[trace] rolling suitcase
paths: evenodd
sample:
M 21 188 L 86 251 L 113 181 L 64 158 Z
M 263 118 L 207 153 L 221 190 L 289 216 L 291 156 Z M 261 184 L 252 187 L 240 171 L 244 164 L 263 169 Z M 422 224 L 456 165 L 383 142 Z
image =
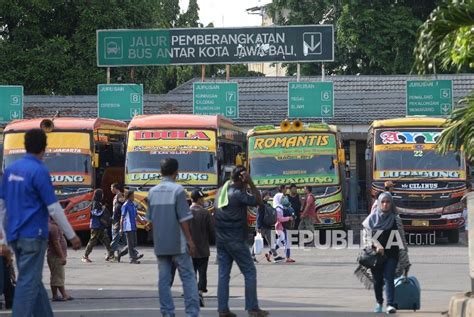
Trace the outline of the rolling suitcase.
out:
M 395 288 L 394 305 L 396 309 L 405 310 L 411 310 L 415 311 L 420 309 L 421 295 L 421 290 L 420 285 L 416 277 L 412 276 L 406 277 L 402 276 L 394 280 Z

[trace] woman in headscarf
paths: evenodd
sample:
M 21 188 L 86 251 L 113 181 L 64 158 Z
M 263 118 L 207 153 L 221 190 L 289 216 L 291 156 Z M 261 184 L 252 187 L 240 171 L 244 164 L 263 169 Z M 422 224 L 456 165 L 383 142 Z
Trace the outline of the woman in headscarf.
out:
M 274 196 L 273 203 L 273 207 L 275 208 L 277 216 L 277 221 L 275 225 L 275 229 L 277 234 L 277 239 L 275 243 L 275 249 L 278 249 L 280 247 L 285 247 L 286 263 L 294 263 L 295 261 L 290 258 L 290 249 L 286 230 L 283 225 L 283 223 L 294 219 L 290 216 L 285 216 L 284 210 L 286 209 L 285 205 L 289 206 L 289 201 L 287 197 L 282 193 L 278 193 Z M 274 262 L 280 262 L 275 258 Z
M 101 218 L 104 212 L 106 207 L 102 203 L 104 195 L 102 189 L 96 189 L 93 196 L 90 219 L 90 227 L 91 231 L 90 235 L 90 239 L 86 247 L 85 253 L 82 258 L 82 262 L 88 263 L 92 262 L 89 256 L 96 244 L 100 242 L 104 245 L 107 250 L 107 254 L 106 261 L 111 261 L 115 259 L 112 251 L 110 245 L 110 239 L 107 232 L 105 225 L 101 222 Z
M 385 261 L 369 272 L 365 267 L 359 266 L 355 272 L 369 289 L 373 283 L 376 301 L 375 312 L 382 312 L 384 299 L 383 296 L 383 288 L 385 283 L 385 289 L 387 300 L 386 313 L 397 313 L 394 304 L 394 280 L 396 276 L 407 275 L 410 265 L 408 257 L 406 240 L 402 222 L 396 211 L 392 196 L 388 191 L 380 194 L 377 200 L 377 207 L 362 223 L 364 229 L 362 240 L 365 247 L 374 248 L 379 254 L 384 256 Z

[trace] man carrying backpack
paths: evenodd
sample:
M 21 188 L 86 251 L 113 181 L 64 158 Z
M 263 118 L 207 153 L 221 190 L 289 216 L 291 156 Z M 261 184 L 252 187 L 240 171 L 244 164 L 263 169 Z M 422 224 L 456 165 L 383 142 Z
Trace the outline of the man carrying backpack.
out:
M 271 258 L 272 256 L 276 258 L 278 257 L 276 250 L 271 247 L 273 246 L 271 237 L 272 233 L 272 227 L 276 222 L 276 211 L 267 203 L 271 199 L 271 195 L 269 191 L 262 191 L 262 198 L 264 202 L 263 206 L 259 206 L 257 212 L 257 216 L 256 227 L 257 233 L 260 233 L 267 244 L 269 248 L 269 252 L 264 254 L 268 262 L 271 262 Z M 255 262 L 255 255 L 254 260 Z

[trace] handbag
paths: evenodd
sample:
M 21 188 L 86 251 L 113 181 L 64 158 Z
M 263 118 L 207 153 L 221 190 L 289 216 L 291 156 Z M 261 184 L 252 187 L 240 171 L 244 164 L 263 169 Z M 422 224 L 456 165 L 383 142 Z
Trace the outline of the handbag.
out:
M 99 219 L 101 223 L 105 228 L 109 228 L 111 225 L 112 221 L 112 217 L 108 209 L 106 208 L 104 208 L 103 212 Z
M 282 223 L 284 229 L 289 230 L 293 230 L 294 228 L 295 222 L 293 217 L 292 219 L 291 219 L 287 221 Z
M 386 256 L 384 255 L 378 254 L 374 249 L 370 247 L 371 248 L 366 248 L 362 250 L 357 259 L 359 264 L 367 268 L 371 269 L 383 264 L 386 260 Z

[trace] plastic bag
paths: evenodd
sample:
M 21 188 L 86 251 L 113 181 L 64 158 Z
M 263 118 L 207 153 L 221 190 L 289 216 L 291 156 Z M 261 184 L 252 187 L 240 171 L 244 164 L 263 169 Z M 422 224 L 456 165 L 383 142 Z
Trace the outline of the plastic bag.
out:
M 254 254 L 258 255 L 262 253 L 264 246 L 263 238 L 261 234 L 260 233 L 256 233 L 258 234 L 255 237 L 253 246 L 254 252 Z

